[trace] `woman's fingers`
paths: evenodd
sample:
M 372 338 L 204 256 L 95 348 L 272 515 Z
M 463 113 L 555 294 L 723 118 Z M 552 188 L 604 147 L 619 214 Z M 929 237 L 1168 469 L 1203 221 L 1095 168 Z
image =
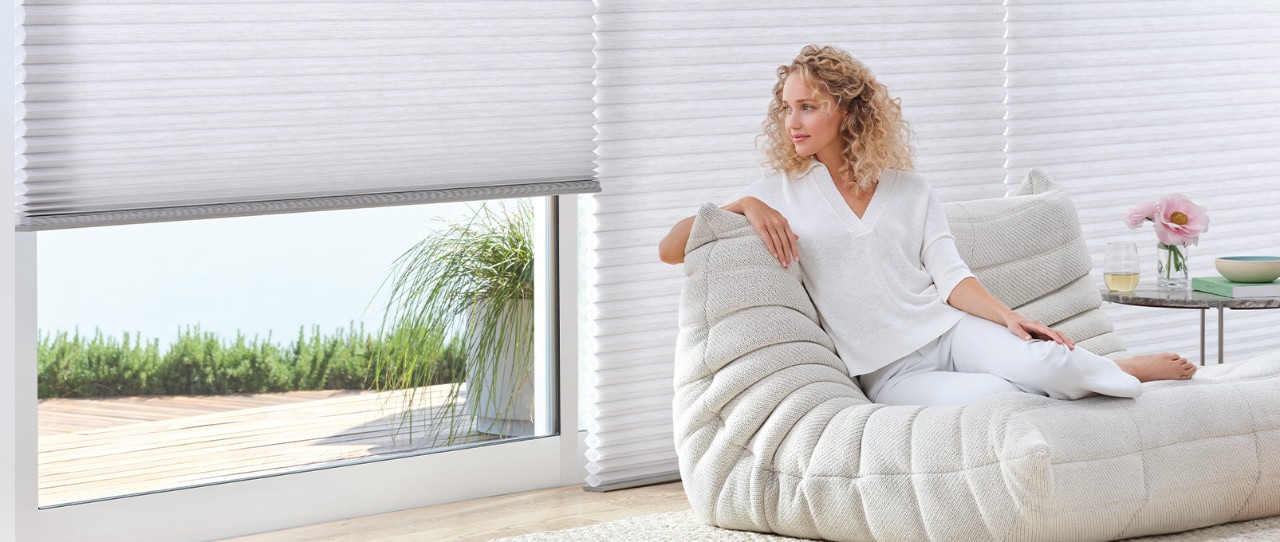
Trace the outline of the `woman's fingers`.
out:
M 1020 320 L 1010 325 L 1010 329 L 1017 335 L 1025 340 L 1037 339 L 1059 341 L 1053 330 L 1034 320 Z
M 775 255 L 779 260 L 780 264 L 785 268 L 787 267 L 790 260 L 790 245 L 784 241 L 781 234 L 775 229 L 770 229 L 769 232 L 773 245 L 775 246 L 777 251 Z
M 1036 323 L 1045 329 L 1047 335 L 1051 337 L 1056 342 L 1068 347 L 1068 349 L 1074 349 L 1074 343 L 1071 342 L 1070 339 L 1060 332 L 1042 324 Z
M 1038 322 L 1034 322 L 1033 325 L 1036 331 L 1043 335 L 1047 340 L 1051 340 L 1057 343 L 1062 344 L 1062 338 L 1052 329 Z
M 1008 325 L 1008 329 L 1014 334 L 1024 340 L 1031 340 L 1033 337 L 1031 333 L 1026 329 L 1024 324 L 1020 322 L 1014 322 Z
M 746 208 L 744 213 L 755 227 L 762 238 L 771 255 L 779 260 L 780 264 L 785 268 L 789 268 L 790 262 L 798 260 L 798 237 L 791 230 L 788 221 L 779 213 L 766 205 L 762 203 Z
M 789 267 L 791 261 L 798 261 L 798 245 L 796 241 L 798 238 L 791 229 L 787 220 L 779 214 L 774 231 L 778 234 L 780 242 L 786 254 L 786 262 L 783 267 Z
M 1029 325 L 1038 333 L 1059 344 L 1063 344 L 1071 350 L 1075 349 L 1075 344 L 1066 336 L 1060 332 L 1039 322 L 1032 321 Z
M 798 251 L 798 235 L 795 235 L 791 229 L 788 223 L 786 230 L 787 237 L 790 242 L 792 248 L 793 260 L 791 261 L 798 261 L 799 252 Z
M 781 257 L 778 250 L 775 239 L 770 230 L 769 230 L 764 226 L 762 225 L 757 228 L 757 230 L 770 254 L 781 262 Z
M 1046 328 L 1052 340 L 1059 344 L 1065 344 L 1065 342 L 1061 335 L 1052 329 Z
M 785 262 L 785 255 L 780 237 L 767 225 L 761 225 L 760 233 L 771 255 L 777 259 L 781 265 Z
M 784 267 L 789 267 L 791 262 L 795 259 L 795 246 L 791 239 L 791 234 L 789 226 L 785 220 L 780 218 L 780 223 L 775 231 L 785 252 L 785 258 Z

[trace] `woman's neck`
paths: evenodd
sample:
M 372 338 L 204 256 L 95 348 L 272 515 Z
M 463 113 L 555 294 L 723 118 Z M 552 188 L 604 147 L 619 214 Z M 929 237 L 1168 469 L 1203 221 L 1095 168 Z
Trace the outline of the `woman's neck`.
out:
M 815 157 L 819 162 L 823 164 L 830 174 L 834 182 L 839 186 L 847 186 L 852 184 L 852 180 L 843 178 L 842 169 L 846 163 L 843 156 L 836 154 L 835 155 L 819 152 Z
M 845 178 L 841 169 L 846 163 L 843 156 L 830 156 L 820 152 L 815 157 L 819 162 L 823 164 L 828 171 L 834 183 L 843 195 L 847 192 L 851 196 L 857 198 L 868 197 L 875 192 L 875 186 L 865 190 L 853 178 Z
M 845 160 L 841 152 L 837 149 L 833 149 L 829 146 L 821 150 L 814 157 L 820 162 L 831 172 L 834 178 L 845 164 Z

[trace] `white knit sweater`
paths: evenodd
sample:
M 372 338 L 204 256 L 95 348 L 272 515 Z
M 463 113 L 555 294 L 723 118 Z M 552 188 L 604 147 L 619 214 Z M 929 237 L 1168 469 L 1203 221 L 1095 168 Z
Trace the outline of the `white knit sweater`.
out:
M 797 235 L 802 279 L 820 315 L 820 323 L 831 337 L 851 376 L 867 374 L 915 351 L 953 327 L 965 313 L 945 303 L 958 282 L 973 275 L 958 254 L 939 198 L 920 174 L 911 171 L 885 170 L 862 219 L 857 216 L 843 199 L 825 166 L 813 159 L 805 172 L 791 181 L 780 175 L 763 178 L 739 192 L 729 202 L 750 194 L 782 213 Z

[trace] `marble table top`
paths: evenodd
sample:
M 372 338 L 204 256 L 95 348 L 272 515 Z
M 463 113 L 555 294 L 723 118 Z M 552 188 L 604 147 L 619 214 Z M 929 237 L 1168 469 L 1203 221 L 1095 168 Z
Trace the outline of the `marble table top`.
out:
M 1197 308 L 1264 309 L 1280 308 L 1280 297 L 1230 298 L 1193 290 L 1167 290 L 1152 288 L 1141 288 L 1129 293 L 1112 292 L 1104 288 L 1101 292 L 1104 301 L 1128 305 L 1175 308 Z

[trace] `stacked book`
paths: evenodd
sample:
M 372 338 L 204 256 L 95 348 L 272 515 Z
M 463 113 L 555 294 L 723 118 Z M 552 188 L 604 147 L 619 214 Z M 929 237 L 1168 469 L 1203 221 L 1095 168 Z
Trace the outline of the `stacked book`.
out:
M 1193 277 L 1191 286 L 1193 290 L 1199 291 L 1226 297 L 1240 298 L 1263 297 L 1280 297 L 1280 282 L 1260 283 L 1245 283 L 1233 282 L 1219 276 L 1213 277 Z

